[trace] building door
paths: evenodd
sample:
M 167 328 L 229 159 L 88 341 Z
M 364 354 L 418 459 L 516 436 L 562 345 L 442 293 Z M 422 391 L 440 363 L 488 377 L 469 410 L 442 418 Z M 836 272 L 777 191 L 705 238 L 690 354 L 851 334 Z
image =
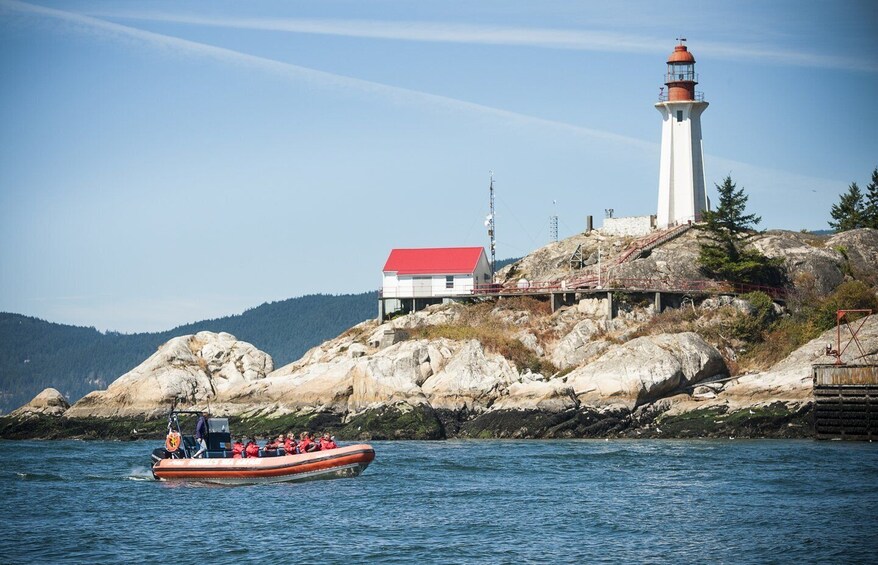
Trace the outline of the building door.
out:
M 418 297 L 427 297 L 432 296 L 432 278 L 429 276 L 415 276 L 413 279 L 413 296 Z

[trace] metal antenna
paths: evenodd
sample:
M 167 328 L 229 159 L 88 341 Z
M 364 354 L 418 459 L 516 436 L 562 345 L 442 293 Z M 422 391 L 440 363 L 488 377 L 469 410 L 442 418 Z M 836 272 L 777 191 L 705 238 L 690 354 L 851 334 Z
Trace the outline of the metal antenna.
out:
M 489 171 L 490 176 L 489 193 L 489 214 L 485 223 L 488 229 L 488 233 L 490 240 L 491 264 L 491 281 L 494 282 L 496 258 L 495 223 L 495 202 L 493 182 L 493 171 Z
M 553 200 L 553 212 L 549 219 L 549 230 L 550 242 L 558 242 L 559 237 L 558 234 L 558 218 L 556 210 L 556 200 Z

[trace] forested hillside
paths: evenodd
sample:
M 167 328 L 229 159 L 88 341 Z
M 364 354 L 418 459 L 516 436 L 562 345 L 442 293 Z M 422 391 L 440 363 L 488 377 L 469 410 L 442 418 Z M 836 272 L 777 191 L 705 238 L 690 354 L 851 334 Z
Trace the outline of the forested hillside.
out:
M 122 334 L 113 332 L 102 333 L 94 329 L 52 323 L 35 318 L 9 313 L 0 313 L 0 413 L 5 413 L 27 402 L 42 389 L 50 386 L 58 389 L 72 402 L 91 391 L 104 388 L 115 379 L 139 364 L 170 338 L 204 330 L 228 332 L 270 354 L 278 367 L 298 359 L 306 350 L 377 314 L 377 293 L 370 292 L 350 295 L 312 295 L 264 304 L 238 315 L 193 323 L 158 333 Z

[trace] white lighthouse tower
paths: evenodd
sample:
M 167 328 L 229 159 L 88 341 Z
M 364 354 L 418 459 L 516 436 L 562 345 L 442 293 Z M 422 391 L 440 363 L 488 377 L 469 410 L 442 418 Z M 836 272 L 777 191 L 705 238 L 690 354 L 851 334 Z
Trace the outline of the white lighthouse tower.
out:
M 657 225 L 661 229 L 672 226 L 701 220 L 702 212 L 708 208 L 704 180 L 702 140 L 700 116 L 709 104 L 703 100 L 703 94 L 695 91 L 697 76 L 694 70 L 695 59 L 684 44 L 686 38 L 681 38 L 667 61 L 667 72 L 665 82 L 667 93 L 663 92 L 655 106 L 663 117 Z

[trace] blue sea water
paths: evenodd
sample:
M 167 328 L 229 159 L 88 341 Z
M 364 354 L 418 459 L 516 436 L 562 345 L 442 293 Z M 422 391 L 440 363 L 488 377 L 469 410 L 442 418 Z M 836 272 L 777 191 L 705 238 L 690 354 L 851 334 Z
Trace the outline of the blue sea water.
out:
M 161 442 L 2 441 L 0 563 L 230 563 L 256 561 L 263 563 L 782 563 L 794 562 L 866 563 L 878 560 L 878 444 L 807 441 L 676 440 L 373 442 L 377 458 L 361 477 L 326 481 L 231 487 L 157 482 L 148 470 L 149 452 Z

